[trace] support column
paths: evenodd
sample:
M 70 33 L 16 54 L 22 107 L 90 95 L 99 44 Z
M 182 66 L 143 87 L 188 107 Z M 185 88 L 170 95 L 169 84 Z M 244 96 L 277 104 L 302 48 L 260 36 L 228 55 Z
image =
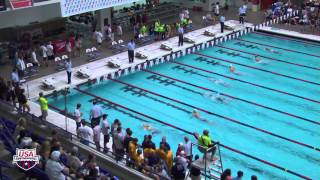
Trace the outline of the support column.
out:
M 108 8 L 104 9 L 98 10 L 96 15 L 97 21 L 97 26 L 96 28 L 102 32 L 104 33 L 104 29 L 103 29 L 105 25 L 110 24 L 110 25 L 112 24 L 111 19 L 111 8 Z

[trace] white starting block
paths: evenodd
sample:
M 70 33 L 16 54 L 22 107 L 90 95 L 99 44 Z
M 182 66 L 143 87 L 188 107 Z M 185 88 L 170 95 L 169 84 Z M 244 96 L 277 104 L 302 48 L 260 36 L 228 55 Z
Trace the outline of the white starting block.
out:
M 43 79 L 42 82 L 42 87 L 45 89 L 51 90 L 56 88 L 55 87 L 54 84 L 57 82 L 53 79 L 55 78 L 45 78 L 47 79 Z
M 173 50 L 173 45 L 172 44 L 167 42 L 163 42 L 160 47 L 160 48 L 164 50 L 171 51 Z
M 228 30 L 232 31 L 236 29 L 239 25 L 240 24 L 236 24 L 229 22 L 225 22 L 224 27 L 227 31 Z
M 114 68 L 115 69 L 120 68 L 120 65 L 116 64 L 114 61 L 114 59 L 110 59 L 112 58 L 108 59 L 107 64 L 106 62 L 106 66 L 108 66 L 110 68 Z
M 135 57 L 139 58 L 140 59 L 147 59 L 148 57 L 147 52 L 141 51 L 139 51 L 135 53 Z
M 86 68 L 79 68 L 81 69 L 77 70 L 76 75 L 77 77 L 82 78 L 89 78 L 91 75 L 91 73 L 88 67 L 84 67 Z
M 194 44 L 195 43 L 195 39 L 197 39 L 193 36 L 189 35 L 188 36 L 184 36 L 183 42 L 184 41 L 185 42 Z
M 218 30 L 212 29 L 207 29 L 204 31 L 204 35 L 212 37 L 214 37 L 220 32 Z

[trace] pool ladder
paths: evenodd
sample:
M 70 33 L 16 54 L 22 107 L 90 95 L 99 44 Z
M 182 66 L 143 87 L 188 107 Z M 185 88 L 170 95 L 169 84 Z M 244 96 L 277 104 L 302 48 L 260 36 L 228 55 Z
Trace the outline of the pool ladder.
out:
M 201 174 L 203 175 L 204 179 L 214 179 L 219 180 L 221 175 L 223 171 L 223 167 L 221 155 L 220 146 L 219 142 L 215 142 L 213 147 L 207 149 L 202 146 L 198 144 L 192 143 L 192 148 L 196 145 L 200 152 L 203 152 L 205 158 L 204 159 L 201 157 L 197 160 L 196 160 L 191 163 L 191 167 L 194 167 L 201 170 Z M 211 161 L 211 152 L 215 147 L 216 148 L 215 150 L 214 161 Z

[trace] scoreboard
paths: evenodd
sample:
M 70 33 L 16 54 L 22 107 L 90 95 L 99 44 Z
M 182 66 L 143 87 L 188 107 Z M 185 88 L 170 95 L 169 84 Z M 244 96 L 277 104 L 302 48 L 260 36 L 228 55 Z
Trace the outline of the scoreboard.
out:
M 63 17 L 65 17 L 83 13 L 97 10 L 104 9 L 110 7 L 126 4 L 135 2 L 140 0 L 61 0 L 60 3 L 61 9 L 61 13 Z

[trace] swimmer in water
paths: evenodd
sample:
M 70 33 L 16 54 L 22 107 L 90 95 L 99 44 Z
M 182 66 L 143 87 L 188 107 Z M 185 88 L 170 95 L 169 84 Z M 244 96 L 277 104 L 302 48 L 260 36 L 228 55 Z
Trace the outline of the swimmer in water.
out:
M 271 53 L 278 54 L 282 54 L 279 52 L 269 48 L 265 48 L 266 51 Z
M 227 103 L 228 99 L 226 98 L 218 92 L 216 94 L 210 93 L 205 93 L 203 94 L 204 96 L 209 98 L 216 102 L 221 103 Z
M 198 110 L 194 109 L 193 110 L 191 116 L 192 117 L 202 121 L 210 123 L 209 122 L 207 119 L 206 119 L 200 116 L 200 114 Z
M 142 126 L 144 130 L 149 131 L 150 131 L 152 135 L 155 134 L 159 133 L 159 131 L 153 128 L 148 124 L 143 124 Z
M 222 80 L 213 78 L 208 78 L 208 80 L 218 85 L 223 85 L 221 86 L 229 87 L 230 85 Z
M 262 61 L 259 55 L 255 55 L 254 59 L 255 63 L 266 65 L 269 63 Z
M 240 73 L 236 71 L 235 67 L 231 64 L 229 66 L 229 72 L 230 72 L 237 75 L 242 75 Z

